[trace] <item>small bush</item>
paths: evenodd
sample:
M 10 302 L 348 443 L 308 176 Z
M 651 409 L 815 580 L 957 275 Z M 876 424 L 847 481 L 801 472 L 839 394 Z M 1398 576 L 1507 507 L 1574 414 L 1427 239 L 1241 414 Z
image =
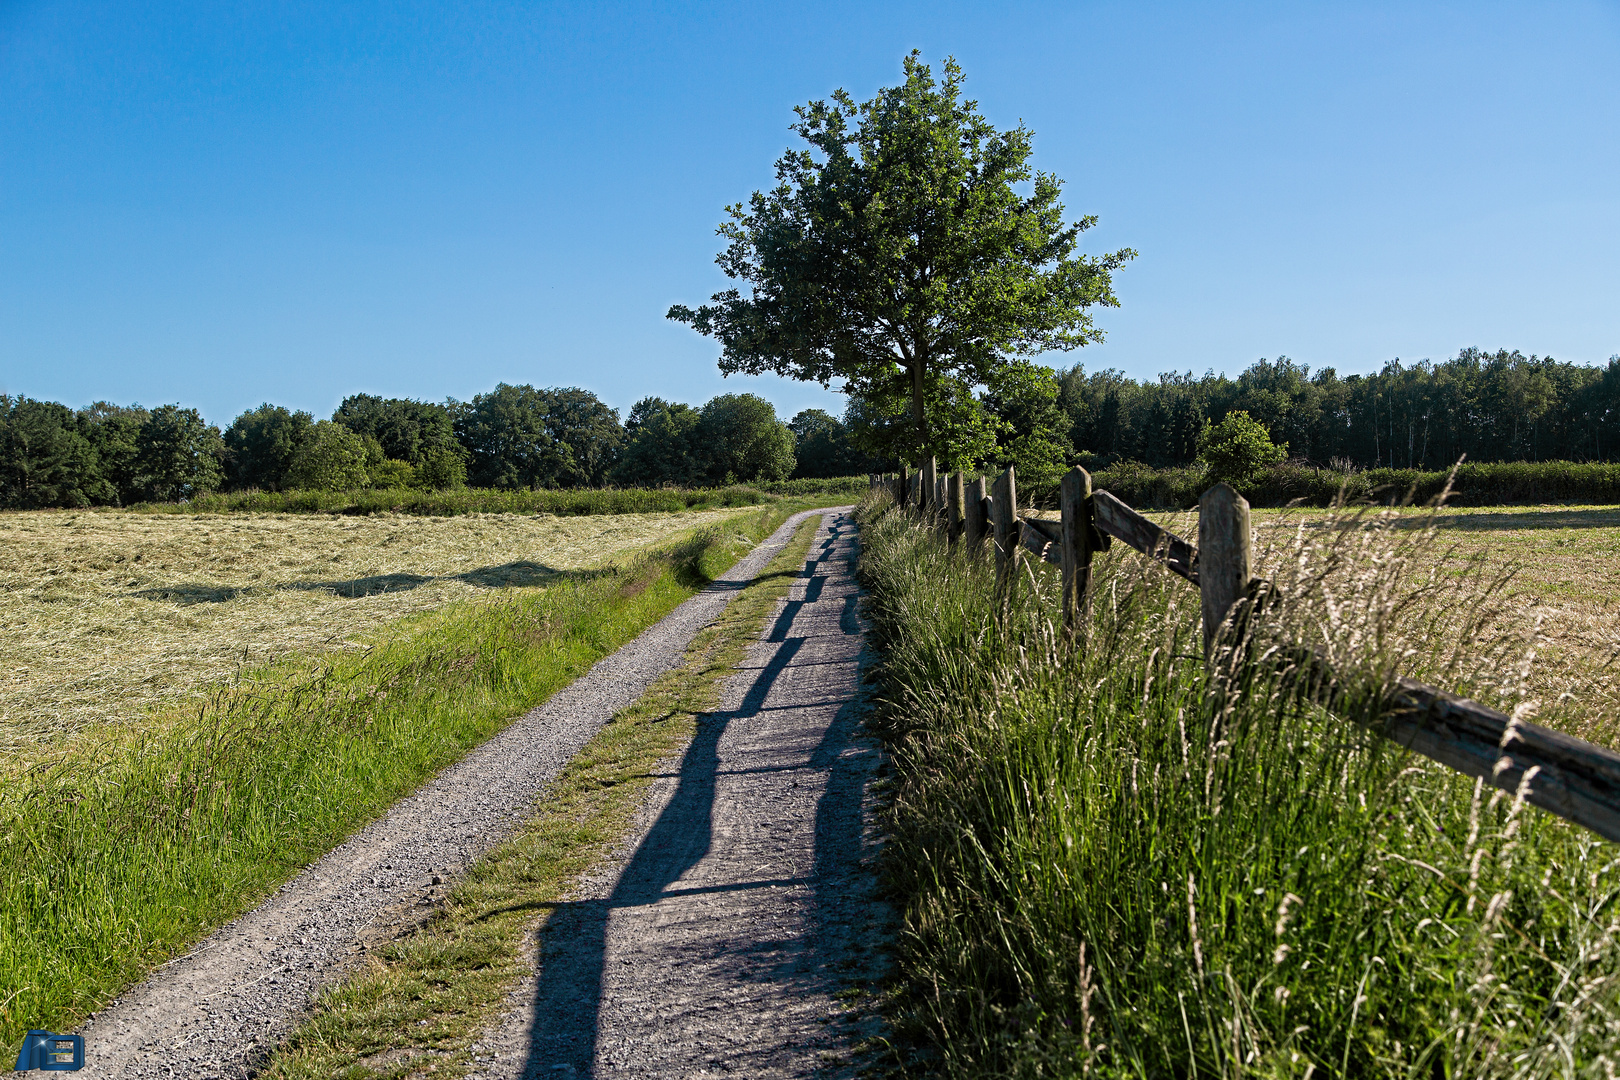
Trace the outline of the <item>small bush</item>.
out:
M 1287 445 L 1276 446 L 1265 426 L 1252 419 L 1246 410 L 1231 411 L 1219 424 L 1205 423 L 1198 439 L 1198 453 L 1207 470 L 1207 482 L 1211 484 L 1222 481 L 1237 487 L 1248 485 L 1258 473 L 1285 460 Z

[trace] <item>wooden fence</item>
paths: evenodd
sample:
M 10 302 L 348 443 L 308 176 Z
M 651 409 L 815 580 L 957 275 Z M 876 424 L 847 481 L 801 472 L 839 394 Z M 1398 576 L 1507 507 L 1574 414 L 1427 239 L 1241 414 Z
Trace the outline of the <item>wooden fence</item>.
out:
M 1201 496 L 1197 547 L 1162 528 L 1106 491 L 1092 491 L 1090 474 L 1076 467 L 1064 477 L 1060 490 L 1060 522 L 1019 515 L 1015 474 L 1010 467 L 986 491 L 986 480 L 957 473 L 942 478 L 930 461 L 914 474 L 870 477 L 873 487 L 887 490 L 899 505 L 932 517 L 952 541 L 976 548 L 991 540 L 1001 582 L 1011 581 L 1025 550 L 1061 568 L 1063 621 L 1070 634 L 1084 627 L 1088 614 L 1092 556 L 1116 539 L 1160 563 L 1199 588 L 1206 655 L 1210 655 L 1268 585 L 1254 577 L 1249 505 L 1229 485 L 1217 484 Z M 1395 680 L 1375 729 L 1401 745 L 1510 793 L 1524 788 L 1527 801 L 1613 841 L 1620 841 L 1620 754 L 1403 677 Z

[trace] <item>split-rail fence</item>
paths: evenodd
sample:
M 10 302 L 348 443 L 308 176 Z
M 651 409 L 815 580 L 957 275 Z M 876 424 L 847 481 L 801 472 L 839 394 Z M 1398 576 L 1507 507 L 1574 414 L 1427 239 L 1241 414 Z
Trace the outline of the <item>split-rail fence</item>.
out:
M 991 542 L 1002 582 L 1013 580 L 1023 550 L 1061 567 L 1063 620 L 1070 633 L 1086 625 L 1093 554 L 1117 539 L 1199 588 L 1206 655 L 1212 653 L 1268 586 L 1253 574 L 1253 543 L 1248 503 L 1227 484 L 1216 484 L 1200 498 L 1197 547 L 1159 526 L 1105 490 L 1092 491 L 1090 474 L 1076 467 L 1062 479 L 1059 522 L 1019 514 L 1014 470 L 1010 467 L 990 484 L 959 472 L 943 477 L 929 460 L 916 473 L 870 477 L 873 487 L 888 489 L 901 509 L 911 508 L 932 517 L 949 536 L 975 549 Z M 1613 841 L 1620 841 L 1620 754 L 1401 676 L 1394 681 L 1376 728 L 1382 735 L 1449 767 L 1509 792 L 1525 791 L 1525 800 Z

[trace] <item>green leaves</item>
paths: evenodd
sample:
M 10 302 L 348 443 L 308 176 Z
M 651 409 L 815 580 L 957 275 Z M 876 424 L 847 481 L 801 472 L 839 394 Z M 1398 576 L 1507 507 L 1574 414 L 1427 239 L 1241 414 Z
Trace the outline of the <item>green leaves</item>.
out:
M 1236 487 L 1248 484 L 1260 470 L 1285 460 L 1288 445 L 1275 446 L 1266 427 L 1250 417 L 1247 411 L 1237 410 L 1227 414 L 1219 424 L 1212 425 L 1206 422 L 1198 441 L 1199 456 L 1207 468 L 1210 481 L 1224 481 Z
M 858 105 L 845 91 L 798 108 L 794 130 L 810 147 L 785 153 L 777 162 L 778 187 L 731 207 L 718 233 L 730 243 L 715 261 L 746 288 L 717 292 L 706 306 L 671 306 L 668 316 L 722 342 L 722 372 L 773 373 L 828 385 L 837 378 L 851 393 L 876 402 L 891 395 L 902 378 L 911 397 L 914 448 L 934 444 L 927 398 L 954 383 L 971 388 L 989 382 L 1011 358 L 1102 340 L 1087 311 L 1092 306 L 1117 306 L 1110 273 L 1136 254 L 1128 249 L 1095 258 L 1075 253 L 1079 237 L 1096 219 L 1065 222 L 1060 180 L 1029 168 L 1032 133 L 1024 126 L 998 132 L 961 93 L 964 74 L 952 59 L 945 62 L 940 81 L 915 53 L 905 60 L 905 81 Z

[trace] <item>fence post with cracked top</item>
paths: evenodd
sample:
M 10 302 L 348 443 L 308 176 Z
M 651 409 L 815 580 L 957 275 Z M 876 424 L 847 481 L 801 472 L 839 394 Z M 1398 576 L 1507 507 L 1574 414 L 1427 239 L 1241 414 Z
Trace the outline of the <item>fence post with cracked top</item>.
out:
M 1198 573 L 1205 653 L 1212 660 L 1222 626 L 1232 616 L 1235 607 L 1246 600 L 1253 575 L 1252 539 L 1249 504 L 1229 485 L 1223 482 L 1213 486 L 1202 495 L 1199 505 Z
M 1072 638 L 1084 633 L 1088 621 L 1091 583 L 1091 564 L 1094 547 L 1091 498 L 1092 482 L 1090 474 L 1077 466 L 1064 476 L 1060 489 L 1061 531 L 1062 605 L 1064 630 Z

